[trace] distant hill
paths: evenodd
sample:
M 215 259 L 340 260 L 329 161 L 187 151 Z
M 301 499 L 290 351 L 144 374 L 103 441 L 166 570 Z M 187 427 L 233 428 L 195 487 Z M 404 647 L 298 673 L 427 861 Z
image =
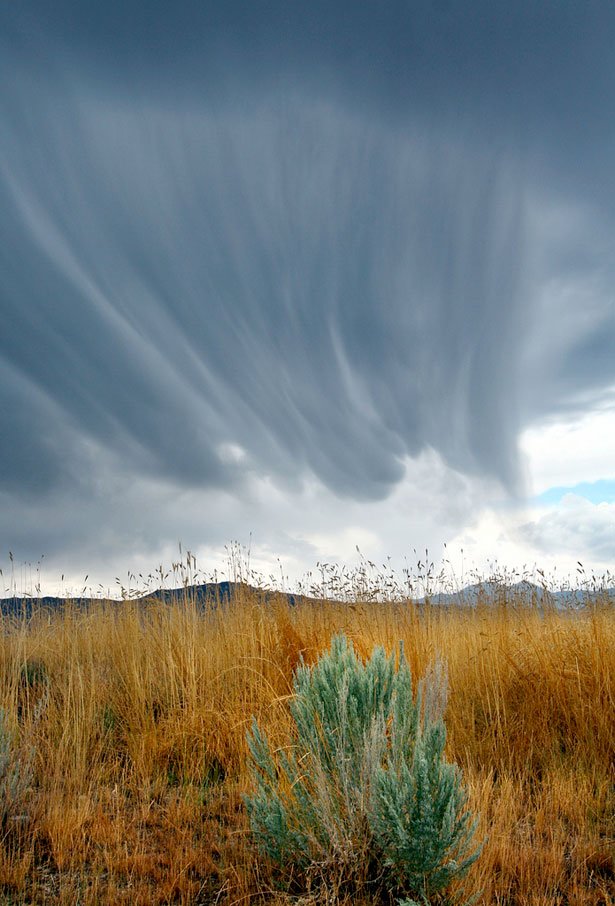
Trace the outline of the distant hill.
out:
M 270 601 L 274 599 L 284 598 L 293 606 L 302 601 L 311 600 L 304 596 L 288 593 L 255 588 L 246 583 L 224 581 L 217 583 L 207 583 L 172 589 L 160 589 L 136 599 L 145 603 L 160 601 L 167 603 L 175 603 L 188 600 L 200 604 L 227 603 L 236 597 L 242 594 L 260 597 L 263 601 Z
M 429 603 L 449 607 L 465 606 L 474 607 L 481 603 L 509 602 L 538 606 L 554 606 L 559 609 L 577 608 L 586 604 L 607 598 L 615 603 L 615 588 L 597 591 L 581 589 L 569 589 L 550 591 L 525 580 L 511 585 L 490 581 L 471 584 L 453 592 L 437 593 L 416 600 L 420 604 Z M 189 601 L 203 607 L 226 604 L 242 594 L 256 596 L 265 602 L 285 598 L 291 606 L 304 602 L 316 603 L 319 599 L 296 594 L 255 588 L 245 583 L 222 581 L 169 589 L 159 589 L 131 599 L 144 605 L 160 602 L 171 604 Z M 88 597 L 14 596 L 0 599 L 0 614 L 7 616 L 29 616 L 41 609 L 56 610 L 69 603 L 74 607 L 85 609 L 102 599 Z M 103 599 L 111 604 L 121 604 L 124 599 Z
M 615 602 L 615 588 L 597 590 L 574 588 L 552 591 L 525 580 L 508 585 L 489 580 L 465 586 L 458 591 L 449 593 L 437 593 L 428 597 L 429 602 L 446 606 L 455 605 L 475 606 L 482 602 L 518 602 L 529 604 L 554 606 L 560 609 L 575 608 L 607 598 Z
M 169 589 L 160 589 L 129 599 L 146 605 L 157 602 L 174 603 L 190 601 L 204 607 L 212 605 L 229 603 L 233 599 L 242 594 L 257 595 L 265 601 L 283 597 L 293 606 L 303 600 L 308 600 L 304 596 L 288 593 L 257 589 L 245 583 L 222 581 Z M 125 599 L 90 597 L 22 596 L 0 598 L 0 613 L 4 615 L 29 616 L 36 610 L 41 609 L 55 610 L 69 603 L 74 607 L 85 608 L 103 600 L 111 604 L 121 604 Z

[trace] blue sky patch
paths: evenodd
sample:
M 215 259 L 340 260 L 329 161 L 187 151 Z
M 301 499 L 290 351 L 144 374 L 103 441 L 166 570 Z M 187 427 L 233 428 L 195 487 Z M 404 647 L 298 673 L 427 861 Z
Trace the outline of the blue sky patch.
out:
M 535 501 L 540 504 L 551 505 L 559 503 L 566 494 L 573 494 L 583 498 L 594 504 L 615 502 L 615 478 L 603 479 L 593 482 L 581 482 L 573 486 L 565 487 L 554 487 L 548 489 L 536 497 Z

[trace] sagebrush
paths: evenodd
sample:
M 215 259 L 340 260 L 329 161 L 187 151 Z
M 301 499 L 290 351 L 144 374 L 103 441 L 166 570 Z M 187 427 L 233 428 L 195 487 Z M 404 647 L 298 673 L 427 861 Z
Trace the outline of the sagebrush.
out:
M 477 822 L 471 819 L 458 768 L 444 758 L 446 735 L 443 717 L 447 681 L 441 666 L 426 675 L 414 694 L 411 673 L 400 644 L 398 662 L 379 645 L 365 665 L 343 634 L 333 638 L 330 650 L 312 667 L 302 664 L 295 671 L 290 709 L 295 730 L 288 747 L 274 752 L 255 720 L 248 738 L 255 791 L 246 798 L 253 833 L 261 850 L 309 889 L 316 883 L 328 900 L 364 889 L 415 898 L 425 905 L 466 873 L 481 851 L 471 845 Z

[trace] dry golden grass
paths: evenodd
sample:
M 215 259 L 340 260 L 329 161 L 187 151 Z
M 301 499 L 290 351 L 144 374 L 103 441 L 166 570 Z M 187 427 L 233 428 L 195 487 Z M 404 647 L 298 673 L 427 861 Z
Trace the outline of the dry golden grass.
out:
M 4 827 L 0 851 L 0 903 L 125 904 L 236 904 L 285 902 L 269 869 L 252 851 L 242 800 L 247 784 L 245 731 L 253 713 L 273 737 L 283 742 L 289 730 L 288 703 L 293 669 L 301 656 L 312 662 L 328 645 L 333 633 L 343 630 L 365 656 L 379 643 L 390 649 L 402 638 L 415 677 L 439 654 L 448 661 L 450 696 L 446 719 L 449 756 L 460 764 L 487 843 L 464 888 L 469 891 L 483 888 L 482 904 L 606 906 L 615 902 L 615 608 L 609 603 L 572 615 L 510 605 L 451 610 L 405 604 L 303 604 L 291 608 L 283 599 L 266 602 L 247 590 L 231 605 L 203 612 L 191 605 L 97 604 L 85 613 L 72 609 L 34 616 L 29 623 L 5 620 L 0 638 L 0 700 L 18 737 L 22 760 L 33 754 L 33 784 Z

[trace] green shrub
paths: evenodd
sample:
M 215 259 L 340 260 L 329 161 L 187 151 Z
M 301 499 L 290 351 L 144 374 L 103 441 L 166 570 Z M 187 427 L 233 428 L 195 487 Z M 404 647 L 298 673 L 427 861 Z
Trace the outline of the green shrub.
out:
M 301 663 L 294 676 L 294 694 L 290 706 L 295 731 L 288 747 L 274 751 L 254 719 L 248 741 L 254 790 L 246 799 L 252 832 L 259 848 L 290 878 L 312 891 L 315 886 L 327 903 L 360 890 L 403 897 L 405 906 L 415 901 L 426 905 L 444 893 L 453 880 L 463 877 L 479 854 L 480 848 L 470 851 L 476 824 L 466 809 L 466 796 L 457 767 L 444 760 L 445 729 L 442 717 L 446 698 L 446 679 L 442 668 L 435 668 L 413 691 L 411 674 L 401 644 L 397 671 L 394 656 L 387 657 L 382 647 L 377 647 L 364 665 L 343 635 L 333 638 L 331 648 L 312 668 Z

